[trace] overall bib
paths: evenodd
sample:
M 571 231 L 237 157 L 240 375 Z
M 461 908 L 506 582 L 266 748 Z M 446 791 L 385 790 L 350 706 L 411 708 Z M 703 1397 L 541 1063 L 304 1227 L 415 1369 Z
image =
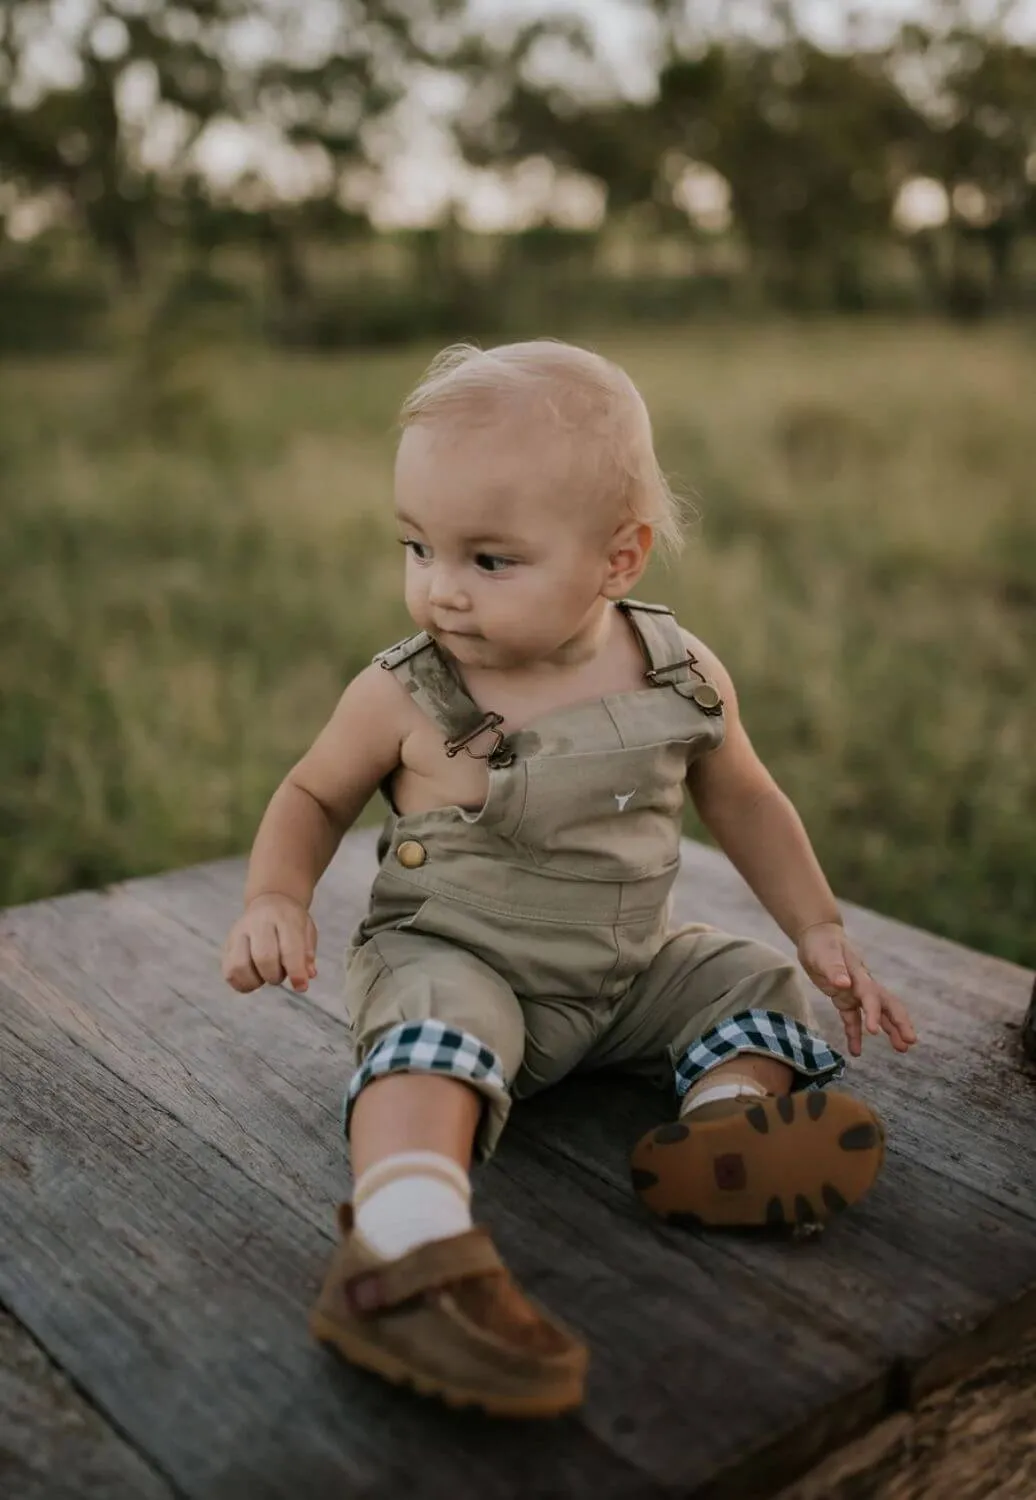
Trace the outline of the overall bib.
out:
M 669 896 L 678 868 L 685 781 L 690 763 L 721 745 L 725 726 L 719 694 L 690 657 L 675 619 L 666 607 L 625 601 L 620 607 L 641 644 L 646 666 L 644 687 L 555 709 L 505 738 L 497 716 L 476 706 L 449 660 L 423 631 L 376 657 L 442 731 L 448 754 L 467 753 L 486 759 L 490 786 L 481 810 L 453 806 L 389 817 L 379 845 L 380 864 L 366 914 L 350 947 L 345 994 L 358 1064 L 345 1100 L 344 1127 L 357 1094 L 371 1080 L 394 1071 L 443 1073 L 463 1081 L 485 1097 L 476 1151 L 482 1160 L 494 1150 L 513 1098 L 527 1096 L 578 1069 L 620 1068 L 645 1074 L 683 1094 L 706 1071 L 742 1052 L 774 1056 L 796 1070 L 796 1088 L 821 1086 L 842 1074 L 845 1062 L 815 1031 L 801 969 L 772 948 L 698 924 L 669 928 Z

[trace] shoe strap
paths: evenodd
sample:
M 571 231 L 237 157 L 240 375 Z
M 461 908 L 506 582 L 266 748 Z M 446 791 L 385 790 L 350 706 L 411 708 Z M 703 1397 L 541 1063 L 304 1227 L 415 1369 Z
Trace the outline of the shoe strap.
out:
M 421 1294 L 463 1280 L 503 1272 L 503 1264 L 486 1230 L 476 1228 L 450 1238 L 430 1241 L 396 1260 L 365 1269 L 345 1280 L 343 1290 L 347 1304 L 354 1315 L 365 1317 L 396 1306 Z

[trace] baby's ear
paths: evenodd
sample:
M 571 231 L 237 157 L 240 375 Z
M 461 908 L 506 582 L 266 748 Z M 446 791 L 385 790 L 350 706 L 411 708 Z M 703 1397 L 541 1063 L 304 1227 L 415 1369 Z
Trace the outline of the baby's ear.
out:
M 644 572 L 654 539 L 653 529 L 646 523 L 630 519 L 620 524 L 613 534 L 608 547 L 608 573 L 603 591 L 607 597 L 622 597 L 633 588 Z

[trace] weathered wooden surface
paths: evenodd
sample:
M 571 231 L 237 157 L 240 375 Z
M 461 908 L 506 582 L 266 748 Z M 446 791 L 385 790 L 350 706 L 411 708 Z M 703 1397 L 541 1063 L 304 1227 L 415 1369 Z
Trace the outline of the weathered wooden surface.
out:
M 80 1396 L 44 1352 L 11 1317 L 0 1311 L 0 1496 L 22 1500 L 173 1500 L 173 1493 L 147 1462 L 118 1437 L 90 1403 Z
M 1036 983 L 1034 983 L 1032 994 L 1022 1027 L 1022 1043 L 1026 1056 L 1036 1064 Z
M 1010 1354 L 991 1360 L 962 1381 L 929 1394 L 915 1410 L 898 1413 L 818 1465 L 807 1477 L 781 1493 L 778 1500 L 1032 1500 L 1036 1493 L 1036 1334 L 1031 1333 Z
M 271 988 L 241 998 L 219 979 L 218 948 L 239 907 L 244 863 L 231 861 L 13 910 L 0 923 L 0 1297 L 94 1406 L 180 1496 L 446 1495 L 476 1487 L 487 1496 L 767 1496 L 826 1452 L 1015 1339 L 1036 1314 L 1036 1085 L 1019 1043 L 1032 976 L 868 913 L 848 912 L 873 969 L 911 1002 L 923 1041 L 906 1060 L 873 1043 L 849 1083 L 875 1101 L 891 1131 L 889 1168 L 871 1198 L 820 1239 L 803 1243 L 684 1235 L 650 1221 L 628 1191 L 627 1149 L 665 1108 L 657 1095 L 609 1077 L 567 1084 L 515 1110 L 500 1156 L 478 1179 L 478 1207 L 521 1279 L 587 1335 L 594 1353 L 589 1402 L 580 1416 L 530 1431 L 452 1415 L 341 1367 L 307 1341 L 303 1320 L 331 1244 L 333 1206 L 349 1183 L 337 1122 L 349 1051 L 339 1000 L 341 957 L 373 871 L 373 836 L 351 835 L 317 893 L 321 975 L 306 997 Z M 688 843 L 676 912 L 775 940 L 773 926 L 719 855 Z

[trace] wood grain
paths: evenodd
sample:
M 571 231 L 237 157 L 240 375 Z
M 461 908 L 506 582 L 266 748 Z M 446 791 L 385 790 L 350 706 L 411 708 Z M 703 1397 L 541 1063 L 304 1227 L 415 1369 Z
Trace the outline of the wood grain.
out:
M 730 1268 L 729 1304 L 717 1309 L 717 1255 L 700 1241 L 671 1235 L 665 1249 L 652 1251 L 653 1223 L 637 1218 L 619 1224 L 598 1199 L 572 1182 L 561 1185 L 554 1215 L 550 1182 L 519 1183 L 507 1171 L 487 1174 L 479 1203 L 527 1284 L 584 1329 L 598 1353 L 589 1420 L 596 1431 L 625 1428 L 616 1442 L 632 1459 L 641 1456 L 664 1477 L 706 1474 L 762 1428 L 807 1416 L 815 1390 L 848 1397 L 883 1374 L 880 1356 L 862 1333 L 847 1350 L 848 1326 L 794 1328 L 799 1308 Z M 268 988 L 245 1000 L 225 990 L 213 960 L 213 949 L 121 890 L 104 897 L 85 894 L 8 913 L 0 946 L 2 971 L 34 1013 L 164 1108 L 317 1228 L 327 1227 L 334 1198 L 333 1167 L 311 1144 L 332 1119 L 326 1102 L 314 1097 L 322 1081 L 336 1101 L 344 1066 L 340 1048 L 327 1047 L 328 1020 L 296 998 Z M 673 1397 L 652 1401 L 650 1423 L 637 1408 L 661 1377 L 652 1373 L 658 1349 L 677 1339 L 682 1355 L 661 1379 L 663 1389 L 677 1373 L 686 1385 L 696 1385 L 701 1344 L 719 1343 L 712 1360 L 717 1393 L 733 1382 L 758 1396 L 738 1421 L 689 1437 L 672 1421 Z M 765 1363 L 741 1370 L 746 1340 L 783 1364 L 782 1385 L 774 1392 Z M 530 1229 L 530 1195 L 538 1208 Z M 281 1006 L 279 1038 L 272 1017 Z
M 879 1357 L 862 1339 L 854 1350 L 843 1350 L 844 1331 L 789 1330 L 799 1309 L 745 1280 L 718 1309 L 715 1258 L 698 1241 L 684 1241 L 648 1258 L 643 1224 L 617 1224 L 602 1204 L 571 1183 L 561 1193 L 561 1212 L 550 1214 L 542 1184 L 534 1224 L 529 1226 L 529 1190 L 503 1173 L 487 1180 L 482 1208 L 527 1284 L 587 1332 L 597 1355 L 588 1427 L 661 1478 L 692 1481 L 710 1475 L 770 1425 L 805 1422 L 817 1389 L 848 1398 L 883 1375 Z M 330 1225 L 330 1168 L 311 1147 L 331 1113 L 309 1096 L 313 1069 L 337 1065 L 324 1045 L 329 1023 L 320 1013 L 273 989 L 257 993 L 254 1006 L 225 991 L 208 946 L 120 890 L 105 897 L 81 895 L 8 913 L 0 952 L 4 973 L 31 1015 L 150 1098 L 250 1176 L 314 1227 Z M 710 1390 L 721 1405 L 732 1382 L 748 1394 L 736 1421 L 707 1424 L 688 1435 L 677 1420 L 684 1390 L 699 1387 L 700 1346 L 715 1343 Z M 746 1343 L 784 1365 L 780 1388 L 773 1389 L 766 1362 L 743 1369 Z M 279 1041 L 271 1035 L 270 1005 L 282 1007 Z M 674 1348 L 665 1371 L 657 1369 L 658 1351 Z M 29 947 L 37 955 L 32 969 L 23 957 Z M 275 1075 L 267 1090 L 266 1065 Z
M 933 1500 L 1029 1500 L 1036 1492 L 1036 1435 L 1032 1426 L 1036 1406 L 1036 1337 L 1033 1333 L 1009 1354 L 987 1363 L 960 1382 L 929 1395 L 914 1411 L 897 1414 L 831 1457 L 780 1495 L 779 1500 Z
M 859 1209 L 819 1239 L 801 1243 L 684 1235 L 648 1219 L 627 1186 L 628 1148 L 668 1108 L 659 1094 L 611 1076 L 574 1081 L 515 1109 L 499 1158 L 478 1177 L 478 1206 L 522 1281 L 587 1334 L 595 1354 L 585 1412 L 534 1437 L 446 1415 L 329 1362 L 306 1341 L 302 1319 L 329 1250 L 332 1206 L 349 1181 L 336 1119 L 351 1056 L 340 1000 L 341 962 L 374 869 L 373 834 L 348 837 L 316 894 L 321 974 L 305 997 L 271 986 L 242 998 L 221 982 L 218 950 L 240 907 L 244 861 L 228 861 L 9 911 L 0 919 L 0 1216 L 0 1295 L 83 1389 L 186 1496 L 293 1494 L 292 1475 L 307 1475 L 306 1493 L 455 1494 L 462 1477 L 491 1495 L 764 1496 L 824 1454 L 1018 1337 L 1036 1311 L 1036 1203 L 1031 1146 L 1036 1092 L 1019 1043 L 1031 975 L 880 917 L 848 909 L 873 970 L 912 1003 L 923 1041 L 906 1062 L 872 1045 L 850 1082 L 875 1102 L 890 1129 L 891 1153 L 883 1181 Z M 773 926 L 721 855 L 686 843 L 675 913 L 774 941 Z
M 0 1493 L 8 1500 L 173 1500 L 174 1492 L 77 1391 L 29 1335 L 10 1315 L 0 1310 Z
M 1036 1063 L 1036 983 L 1034 983 L 1032 993 L 1022 1026 L 1022 1047 L 1026 1056 L 1031 1062 Z
M 316 1292 L 331 1242 L 64 1034 L 16 991 L 0 982 L 4 1034 L 0 1065 L 0 1297 L 90 1398 L 167 1476 L 180 1494 L 208 1499 L 365 1495 L 455 1497 L 459 1454 L 471 1486 L 488 1496 L 534 1493 L 549 1474 L 567 1495 L 653 1496 L 653 1485 L 576 1422 L 549 1426 L 533 1446 L 518 1425 L 501 1428 L 396 1395 L 379 1381 L 341 1367 L 307 1337 L 302 1312 Z

